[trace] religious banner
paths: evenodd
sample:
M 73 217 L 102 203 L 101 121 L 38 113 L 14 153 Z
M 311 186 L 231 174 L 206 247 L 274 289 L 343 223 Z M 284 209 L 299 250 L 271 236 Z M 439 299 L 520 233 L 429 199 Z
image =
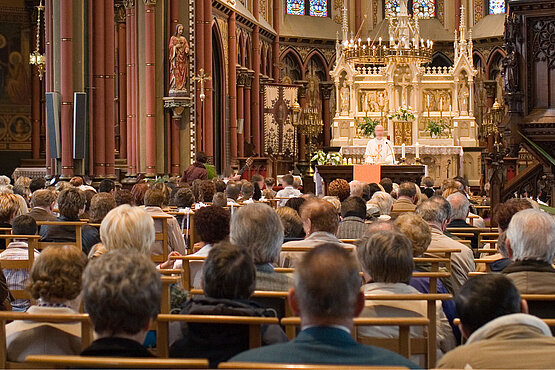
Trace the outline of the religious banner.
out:
M 263 149 L 265 155 L 273 155 L 296 156 L 297 152 L 296 127 L 293 125 L 291 107 L 293 103 L 297 102 L 298 90 L 297 86 L 278 84 L 269 84 L 264 86 L 264 145 Z
M 377 164 L 378 165 L 372 165 L 367 164 L 363 165 L 353 165 L 353 180 L 355 180 L 367 183 L 379 183 L 381 180 L 381 165 Z

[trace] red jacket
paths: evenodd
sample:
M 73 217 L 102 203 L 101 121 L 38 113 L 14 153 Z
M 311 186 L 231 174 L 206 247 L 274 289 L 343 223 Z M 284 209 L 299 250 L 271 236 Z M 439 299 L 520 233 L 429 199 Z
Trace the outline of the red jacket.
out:
M 207 171 L 203 163 L 198 162 L 194 162 L 193 164 L 186 169 L 180 181 L 182 183 L 186 183 L 190 184 L 196 179 L 207 180 L 208 176 Z

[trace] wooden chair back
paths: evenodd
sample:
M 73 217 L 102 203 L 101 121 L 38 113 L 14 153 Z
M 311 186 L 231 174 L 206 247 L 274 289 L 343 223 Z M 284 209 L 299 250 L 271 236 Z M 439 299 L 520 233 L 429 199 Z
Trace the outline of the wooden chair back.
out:
M 153 215 L 152 217 L 155 223 L 161 224 L 161 231 L 155 233 L 155 243 L 157 242 L 162 245 L 162 254 L 158 255 L 151 255 L 152 261 L 156 263 L 162 263 L 166 261 L 169 253 L 168 230 L 168 221 L 172 216 Z
M 431 267 L 431 271 L 437 272 L 440 271 L 440 267 L 445 266 L 446 270 L 451 273 L 451 262 L 450 258 L 427 257 L 414 257 L 413 260 L 415 264 L 421 263 L 422 264 L 429 264 Z
M 41 226 L 73 226 L 75 231 L 75 242 L 50 242 L 40 241 L 38 247 L 39 250 L 42 250 L 50 246 L 58 246 L 73 245 L 82 250 L 82 231 L 83 227 L 87 224 L 86 222 L 68 221 L 37 221 L 37 225 L 40 229 Z
M 135 369 L 178 369 L 209 368 L 209 362 L 205 359 L 188 359 L 132 358 L 81 356 L 40 355 L 34 355 L 26 357 L 26 363 L 33 365 L 45 366 L 56 369 L 73 368 L 112 368 Z
M 93 329 L 88 314 L 31 314 L 23 312 L 14 312 L 0 311 L 0 368 L 14 368 L 21 367 L 21 363 L 9 362 L 7 356 L 6 324 L 11 321 L 18 320 L 23 320 L 39 322 L 56 323 L 70 323 L 81 322 L 81 327 L 82 349 L 86 348 L 93 342 Z
M 259 348 L 262 344 L 262 326 L 265 325 L 279 324 L 279 319 L 270 317 L 257 317 L 235 316 L 213 315 L 179 315 L 159 314 L 157 320 L 158 333 L 157 338 L 158 356 L 165 358 L 169 356 L 169 325 L 172 321 L 192 323 L 235 325 L 247 325 L 249 329 L 249 348 Z
M 196 265 L 196 267 L 201 268 L 203 264 L 207 257 L 205 256 L 197 256 L 190 255 L 186 256 L 175 256 L 169 257 L 173 260 L 182 260 L 182 269 L 183 271 L 181 276 L 182 278 L 182 284 L 183 288 L 187 291 L 191 291 L 194 287 L 194 276 L 192 276 L 193 269 L 192 268 L 193 265 Z
M 555 294 L 521 294 L 521 298 L 527 301 L 529 313 L 542 319 L 555 319 Z M 551 330 L 554 336 L 555 334 L 555 327 L 551 327 Z
M 411 275 L 415 278 L 428 278 L 429 280 L 429 292 L 430 294 L 434 294 L 438 292 L 438 280 L 444 278 L 448 278 L 452 275 L 449 272 L 443 271 L 417 272 L 416 271 Z
M 252 369 L 256 370 L 273 369 L 279 370 L 284 369 L 321 370 L 334 370 L 338 369 L 347 370 L 379 370 L 377 369 L 386 370 L 398 369 L 400 370 L 409 368 L 397 366 L 393 367 L 387 366 L 343 365 L 330 365 L 308 364 L 290 364 L 268 363 L 246 362 L 224 362 L 219 364 L 218 369 Z
M 437 307 L 437 301 L 454 299 L 451 294 L 387 294 L 381 295 L 365 294 L 365 299 L 373 301 L 426 301 L 427 305 L 427 318 L 429 319 L 427 335 L 428 333 L 427 364 L 427 368 L 433 368 L 436 366 L 437 356 Z
M 30 272 L 34 262 L 34 252 L 38 247 L 40 235 L 0 235 L 0 240 L 5 240 L 7 245 L 9 240 L 27 240 L 28 248 L 27 247 L 28 257 L 24 260 L 14 260 L 0 259 L 0 267 L 4 270 L 26 270 Z M 23 289 L 9 289 L 15 299 L 19 299 L 32 300 L 30 293 Z
M 430 321 L 428 318 L 420 317 L 358 317 L 354 319 L 354 328 L 352 334 L 357 341 L 363 344 L 372 345 L 388 349 L 400 354 L 409 359 L 411 354 L 427 353 L 427 338 L 410 338 L 410 328 L 413 326 L 429 326 Z M 363 326 L 396 326 L 400 329 L 398 338 L 372 338 L 362 337 L 358 335 L 357 328 Z M 286 328 L 291 327 L 295 328 L 300 326 L 301 321 L 299 317 L 290 317 L 281 319 L 281 324 Z M 289 338 L 294 340 L 294 336 Z M 289 332 L 295 333 L 294 330 Z
M 162 285 L 161 304 L 160 308 L 160 312 L 164 314 L 169 314 L 171 309 L 171 285 L 179 283 L 181 279 L 179 276 L 161 276 Z

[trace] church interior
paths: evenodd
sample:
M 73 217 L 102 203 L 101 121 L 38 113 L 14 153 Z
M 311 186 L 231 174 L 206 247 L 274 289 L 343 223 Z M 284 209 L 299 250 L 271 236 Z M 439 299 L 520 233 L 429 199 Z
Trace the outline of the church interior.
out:
M 0 368 L 113 368 L 350 369 L 411 368 L 518 369 L 555 367 L 555 0 L 0 0 Z

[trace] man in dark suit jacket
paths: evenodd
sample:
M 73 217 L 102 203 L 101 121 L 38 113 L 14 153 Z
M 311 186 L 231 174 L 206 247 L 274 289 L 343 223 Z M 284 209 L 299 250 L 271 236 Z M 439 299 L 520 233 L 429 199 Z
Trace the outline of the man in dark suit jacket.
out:
M 162 286 L 159 274 L 149 257 L 139 253 L 122 250 L 114 250 L 94 259 L 89 263 L 83 274 L 83 300 L 85 309 L 89 314 L 97 339 L 80 354 L 84 356 L 135 357 L 154 357 L 142 344 L 151 325 L 157 316 L 160 303 Z
M 53 213 L 54 205 L 56 201 L 56 196 L 54 192 L 47 190 L 37 190 L 32 194 L 31 201 L 31 209 L 28 215 L 37 221 L 55 221 L 56 217 Z
M 358 316 L 364 307 L 364 296 L 360 289 L 361 283 L 358 264 L 353 254 L 336 244 L 330 243 L 321 245 L 307 253 L 296 270 L 297 276 L 295 287 L 291 289 L 289 296 L 291 306 L 294 312 L 301 317 L 301 331 L 297 338 L 287 343 L 271 345 L 244 352 L 232 358 L 232 362 L 258 362 L 304 364 L 399 366 L 414 368 L 418 367 L 405 358 L 390 351 L 357 343 L 350 334 L 353 324 L 353 317 Z
M 452 216 L 448 228 L 469 228 L 469 234 L 472 230 L 476 228 L 466 222 L 469 212 L 470 202 L 465 194 L 458 192 L 452 194 L 448 196 L 447 200 L 450 204 L 452 209 Z M 477 233 L 473 234 L 476 235 L 471 238 L 471 248 L 475 250 L 478 248 L 478 238 Z

